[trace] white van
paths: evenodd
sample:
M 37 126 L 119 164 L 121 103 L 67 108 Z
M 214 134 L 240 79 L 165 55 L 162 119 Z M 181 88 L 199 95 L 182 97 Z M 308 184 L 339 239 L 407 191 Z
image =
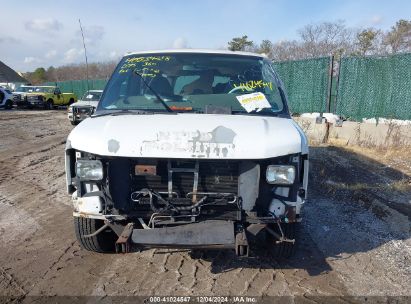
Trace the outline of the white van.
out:
M 94 114 L 73 129 L 68 137 L 65 150 L 67 189 L 72 198 L 75 231 L 82 248 L 98 252 L 114 251 L 127 252 L 134 248 L 157 247 L 182 248 L 205 248 L 234 249 L 239 256 L 249 255 L 250 238 L 265 234 L 270 249 L 280 256 L 289 257 L 294 246 L 296 227 L 301 220 L 301 208 L 306 200 L 308 173 L 308 146 L 306 136 L 290 116 L 285 91 L 271 62 L 263 55 L 243 52 L 196 50 L 189 49 L 130 53 L 123 57 L 110 79 Z

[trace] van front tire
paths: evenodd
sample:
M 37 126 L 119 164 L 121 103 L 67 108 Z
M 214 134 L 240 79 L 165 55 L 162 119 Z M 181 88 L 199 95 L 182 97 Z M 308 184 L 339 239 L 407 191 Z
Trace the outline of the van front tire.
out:
M 103 220 L 99 220 L 79 217 L 74 217 L 74 227 L 77 240 L 82 248 L 89 251 L 101 253 L 111 253 L 115 251 L 115 243 L 117 238 L 114 232 L 109 228 L 92 237 L 84 238 L 85 235 L 91 234 L 95 232 L 104 225 Z

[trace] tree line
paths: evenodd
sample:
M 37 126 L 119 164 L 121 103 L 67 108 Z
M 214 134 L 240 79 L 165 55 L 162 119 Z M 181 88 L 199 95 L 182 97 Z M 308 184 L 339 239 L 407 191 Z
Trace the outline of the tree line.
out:
M 71 80 L 77 80 L 86 79 L 86 75 L 88 74 L 90 79 L 107 79 L 111 75 L 115 68 L 118 62 L 112 61 L 107 62 L 90 63 L 88 66 L 88 72 L 86 65 L 82 63 L 76 64 L 64 65 L 59 67 L 55 67 L 51 66 L 46 69 L 42 67 L 35 69 L 35 71 L 26 73 L 23 76 L 32 84 L 37 85 L 41 84 L 45 82 L 55 82 Z
M 333 22 L 326 22 L 315 24 L 309 24 L 298 30 L 298 39 L 273 42 L 269 40 L 264 40 L 257 44 L 252 41 L 245 35 L 241 37 L 234 37 L 228 44 L 228 49 L 234 51 L 249 51 L 266 54 L 271 59 L 278 61 L 294 60 L 312 58 L 333 55 L 337 57 L 344 55 L 360 56 L 371 55 L 384 55 L 405 52 L 411 52 L 411 20 L 400 20 L 386 32 L 371 27 L 362 29 L 353 29 L 346 26 L 344 21 L 340 21 Z
M 411 52 L 411 20 L 398 20 L 387 32 L 374 28 L 355 29 L 347 27 L 343 20 L 333 22 L 325 22 L 313 24 L 309 24 L 298 30 L 298 38 L 294 40 L 286 40 L 273 42 L 267 39 L 257 43 L 249 39 L 247 35 L 233 38 L 227 45 L 228 49 L 234 51 L 247 51 L 263 53 L 273 60 L 278 61 L 305 59 L 333 55 L 337 58 L 344 55 L 356 55 L 360 56 L 393 54 L 405 52 Z M 49 81 L 59 81 L 85 79 L 87 74 L 86 64 L 72 64 L 58 67 L 51 66 L 46 69 L 42 67 L 38 68 L 33 72 L 29 72 L 24 75 L 32 84 L 39 84 Z M 93 63 L 89 64 L 88 71 L 89 79 L 104 79 L 110 77 L 117 63 L 110 60 L 110 62 Z

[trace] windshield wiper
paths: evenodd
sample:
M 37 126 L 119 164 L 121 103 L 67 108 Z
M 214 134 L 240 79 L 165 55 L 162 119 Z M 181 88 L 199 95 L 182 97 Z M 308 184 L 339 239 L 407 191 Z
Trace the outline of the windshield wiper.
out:
M 134 69 L 134 74 L 140 77 L 143 82 L 148 89 L 152 92 L 157 99 L 165 108 L 168 112 L 174 112 L 158 94 L 145 80 L 143 76 L 138 72 L 135 70 Z
M 266 116 L 281 117 L 281 113 L 274 112 L 260 111 L 258 112 L 254 111 L 250 112 L 238 111 L 233 111 L 232 114 L 235 115 L 245 115 L 262 116 Z
M 124 109 L 120 110 L 114 109 L 110 109 L 112 110 L 107 110 L 100 113 L 94 114 L 90 117 L 94 118 L 93 117 L 109 116 L 111 116 L 132 114 L 139 115 L 150 114 L 154 114 L 154 112 L 145 111 L 137 110 L 132 110 Z

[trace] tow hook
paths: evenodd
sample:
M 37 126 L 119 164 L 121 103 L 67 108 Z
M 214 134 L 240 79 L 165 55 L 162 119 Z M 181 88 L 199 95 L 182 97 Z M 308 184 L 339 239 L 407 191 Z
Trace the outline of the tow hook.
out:
M 132 234 L 134 226 L 134 224 L 132 223 L 128 223 L 123 230 L 115 244 L 115 248 L 117 253 L 128 253 L 131 251 L 131 247 L 130 238 Z
M 241 227 L 237 233 L 235 237 L 235 251 L 237 255 L 237 256 L 241 256 L 248 257 L 249 255 L 249 247 L 246 231 Z
M 289 239 L 285 237 L 280 224 L 278 222 L 279 229 L 281 233 L 281 235 L 280 235 L 273 230 L 267 226 L 265 227 L 266 231 L 267 231 L 277 239 L 278 240 L 274 243 L 278 244 L 284 242 L 295 243 L 295 239 Z

